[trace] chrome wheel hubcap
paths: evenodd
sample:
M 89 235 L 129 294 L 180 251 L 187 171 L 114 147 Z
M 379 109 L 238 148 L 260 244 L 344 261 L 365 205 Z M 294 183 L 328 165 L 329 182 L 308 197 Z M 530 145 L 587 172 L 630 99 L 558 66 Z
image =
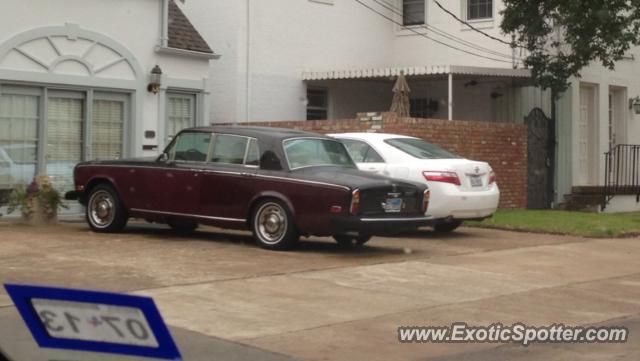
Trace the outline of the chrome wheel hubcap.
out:
M 281 206 L 275 203 L 266 203 L 258 210 L 256 220 L 256 230 L 262 241 L 269 244 L 274 244 L 280 242 L 284 237 L 287 227 L 287 219 L 285 211 Z
M 115 216 L 114 205 L 114 198 L 106 191 L 101 190 L 93 194 L 90 200 L 88 208 L 90 221 L 95 226 L 101 228 L 109 226 L 112 222 Z

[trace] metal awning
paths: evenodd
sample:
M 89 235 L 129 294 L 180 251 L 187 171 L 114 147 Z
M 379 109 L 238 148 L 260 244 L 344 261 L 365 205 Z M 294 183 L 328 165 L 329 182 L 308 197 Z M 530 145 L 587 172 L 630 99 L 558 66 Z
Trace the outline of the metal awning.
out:
M 432 65 L 430 66 L 396 67 L 380 68 L 338 70 L 316 71 L 304 71 L 302 74 L 302 81 L 353 79 L 363 79 L 380 78 L 397 76 L 403 73 L 407 76 L 450 75 L 469 75 L 499 77 L 530 78 L 531 74 L 529 69 L 496 68 L 452 65 Z

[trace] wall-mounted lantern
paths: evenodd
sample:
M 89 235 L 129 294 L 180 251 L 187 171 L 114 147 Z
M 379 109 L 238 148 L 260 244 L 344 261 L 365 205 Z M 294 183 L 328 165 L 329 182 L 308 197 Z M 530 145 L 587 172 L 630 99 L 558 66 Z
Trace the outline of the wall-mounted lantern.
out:
M 162 72 L 161 68 L 157 65 L 155 65 L 155 67 L 151 70 L 150 81 L 147 88 L 149 92 L 156 94 L 159 92 L 161 84 Z
M 640 114 L 640 96 L 637 96 L 634 98 L 629 99 L 629 109 L 633 109 L 635 114 Z

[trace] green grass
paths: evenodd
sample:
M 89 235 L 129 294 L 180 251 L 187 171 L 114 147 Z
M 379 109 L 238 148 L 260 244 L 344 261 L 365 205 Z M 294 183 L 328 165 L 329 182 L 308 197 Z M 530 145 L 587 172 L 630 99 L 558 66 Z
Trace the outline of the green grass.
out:
M 548 210 L 500 209 L 493 217 L 480 222 L 465 222 L 468 226 L 546 233 L 570 235 L 601 238 L 640 235 L 640 213 L 606 214 Z

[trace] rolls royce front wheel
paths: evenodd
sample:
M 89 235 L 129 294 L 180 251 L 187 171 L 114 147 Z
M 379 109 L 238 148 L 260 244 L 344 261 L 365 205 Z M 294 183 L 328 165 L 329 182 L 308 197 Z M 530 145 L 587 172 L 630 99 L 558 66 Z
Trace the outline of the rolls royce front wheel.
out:
M 112 233 L 121 231 L 126 225 L 128 218 L 126 211 L 114 188 L 110 185 L 104 184 L 100 184 L 90 191 L 86 208 L 86 218 L 88 223 L 93 230 L 97 232 Z
M 280 200 L 263 200 L 256 206 L 252 216 L 252 230 L 255 238 L 263 248 L 275 250 L 285 250 L 293 247 L 299 239 L 299 235 L 288 208 Z

